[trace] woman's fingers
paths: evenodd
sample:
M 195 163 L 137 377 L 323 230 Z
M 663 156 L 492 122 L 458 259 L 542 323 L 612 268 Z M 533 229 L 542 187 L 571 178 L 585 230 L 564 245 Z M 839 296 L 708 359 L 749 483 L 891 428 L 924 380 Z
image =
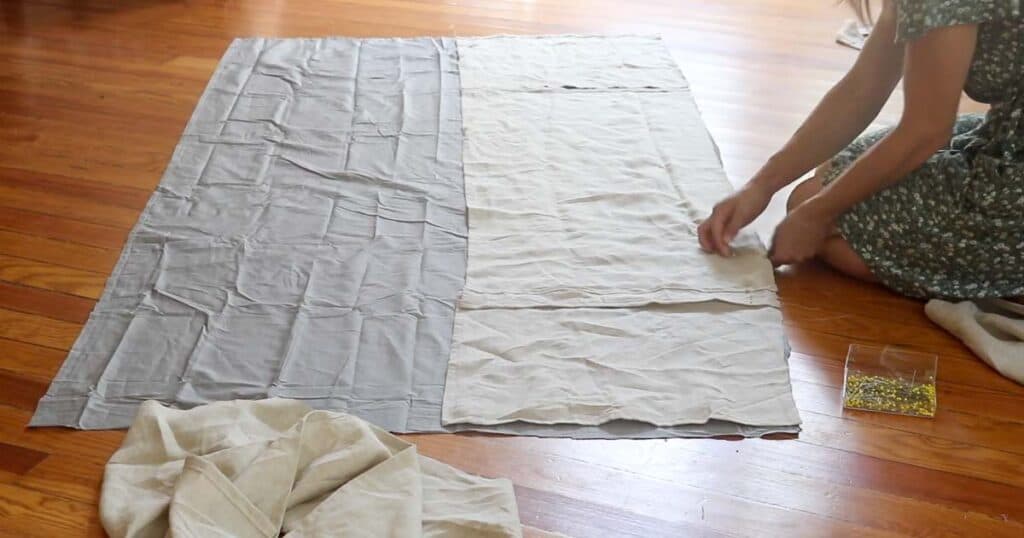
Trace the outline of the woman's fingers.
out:
M 773 234 L 768 253 L 768 257 L 773 266 L 774 267 L 778 267 L 786 263 L 785 260 L 785 250 L 780 239 L 780 230 L 777 228 Z
M 745 212 L 741 201 L 734 196 L 724 200 L 715 206 L 710 216 L 698 228 L 698 235 L 701 246 L 706 252 L 727 256 L 732 256 L 731 243 L 742 227 L 748 224 L 750 219 L 745 217 Z
M 713 218 L 711 224 L 712 228 L 711 235 L 715 252 L 723 256 L 731 256 L 731 250 L 728 243 L 725 239 L 725 229 L 727 222 L 731 219 L 733 212 L 732 205 L 717 207 L 714 213 L 717 214 L 717 218 Z
M 725 244 L 731 248 L 731 244 L 740 230 L 750 222 L 744 222 L 744 220 L 739 212 L 734 212 L 731 219 L 729 221 L 724 230 L 724 235 L 723 239 Z
M 714 213 L 713 215 L 701 223 L 698 228 L 698 237 L 701 248 L 705 251 L 709 253 L 713 251 L 712 242 L 710 238 L 710 222 L 714 217 Z
M 782 265 L 799 264 L 813 257 L 804 251 L 803 245 L 789 245 L 785 240 L 781 242 L 774 240 L 768 256 L 774 267 L 778 267 Z
M 723 213 L 720 206 L 716 206 L 712 213 L 698 228 L 698 237 L 702 249 L 709 253 L 719 253 L 719 244 L 718 233 L 721 228 L 723 219 Z
M 731 243 L 742 228 L 750 224 L 757 216 L 763 212 L 771 198 L 771 193 L 764 189 L 752 187 L 746 187 L 719 202 L 714 208 L 709 218 L 698 227 L 698 234 L 701 246 L 705 251 L 725 256 L 732 256 Z

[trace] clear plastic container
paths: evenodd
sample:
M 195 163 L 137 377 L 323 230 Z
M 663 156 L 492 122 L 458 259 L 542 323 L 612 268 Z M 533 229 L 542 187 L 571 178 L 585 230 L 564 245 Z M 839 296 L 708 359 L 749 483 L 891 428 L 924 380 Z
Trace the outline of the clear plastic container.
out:
M 845 368 L 843 395 L 844 408 L 923 417 L 934 417 L 937 405 L 936 394 L 937 355 L 912 351 L 888 346 L 883 348 L 853 344 L 849 348 Z

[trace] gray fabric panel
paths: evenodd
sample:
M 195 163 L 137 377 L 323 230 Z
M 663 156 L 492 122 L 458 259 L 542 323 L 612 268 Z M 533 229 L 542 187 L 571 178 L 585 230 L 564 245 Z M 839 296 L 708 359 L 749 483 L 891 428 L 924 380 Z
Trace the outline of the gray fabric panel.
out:
M 598 426 L 512 424 L 444 429 L 439 421 L 455 304 L 465 276 L 466 238 L 458 68 L 454 40 L 426 39 L 240 39 L 230 46 L 201 98 L 161 182 L 132 233 L 100 301 L 32 419 L 31 425 L 100 429 L 129 427 L 141 402 L 152 398 L 181 409 L 214 401 L 275 396 L 299 399 L 314 408 L 345 411 L 395 432 L 483 431 L 506 434 L 584 438 L 641 438 L 739 435 L 750 437 L 794 429 L 755 428 L 723 422 L 666 428 L 622 420 Z
M 455 299 L 463 284 L 466 248 L 457 59 L 453 40 L 243 39 L 231 44 L 201 99 L 160 184 L 131 235 L 104 294 L 33 418 L 33 426 L 59 425 L 90 429 L 128 426 L 141 400 L 155 399 L 181 408 L 215 401 L 273 396 L 300 399 L 317 408 L 348 411 L 391 430 L 440 429 L 439 416 Z

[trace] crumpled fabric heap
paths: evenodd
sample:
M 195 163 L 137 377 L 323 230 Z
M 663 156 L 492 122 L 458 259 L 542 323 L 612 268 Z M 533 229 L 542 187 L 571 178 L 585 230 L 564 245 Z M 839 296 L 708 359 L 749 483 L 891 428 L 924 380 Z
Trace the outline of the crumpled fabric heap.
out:
M 100 505 L 101 522 L 111 538 L 276 537 L 300 538 L 317 536 L 458 537 L 508 538 L 522 536 L 513 489 L 509 480 L 475 477 L 418 454 L 416 447 L 356 417 L 337 412 L 315 411 L 295 400 L 271 400 L 220 402 L 185 411 L 167 408 L 154 401 L 144 402 L 122 445 L 106 466 Z

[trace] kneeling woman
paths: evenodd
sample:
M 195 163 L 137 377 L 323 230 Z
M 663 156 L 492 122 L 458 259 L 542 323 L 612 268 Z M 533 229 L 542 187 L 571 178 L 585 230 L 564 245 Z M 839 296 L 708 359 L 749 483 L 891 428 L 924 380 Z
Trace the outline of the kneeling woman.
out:
M 879 282 L 900 293 L 915 297 L 957 299 L 1024 296 L 1024 18 L 1011 0 L 982 1 L 887 0 L 877 23 L 851 71 L 829 92 L 787 144 L 739 191 L 719 203 L 699 229 L 701 244 L 706 250 L 728 256 L 730 240 L 763 211 L 774 193 L 817 165 L 817 175 L 798 186 L 790 197 L 787 216 L 776 230 L 769 255 L 775 265 L 799 262 L 816 257 L 850 277 Z M 876 116 L 901 78 L 904 82 L 904 112 L 894 128 L 856 138 Z M 993 105 L 986 115 L 956 116 L 962 90 L 975 99 Z

